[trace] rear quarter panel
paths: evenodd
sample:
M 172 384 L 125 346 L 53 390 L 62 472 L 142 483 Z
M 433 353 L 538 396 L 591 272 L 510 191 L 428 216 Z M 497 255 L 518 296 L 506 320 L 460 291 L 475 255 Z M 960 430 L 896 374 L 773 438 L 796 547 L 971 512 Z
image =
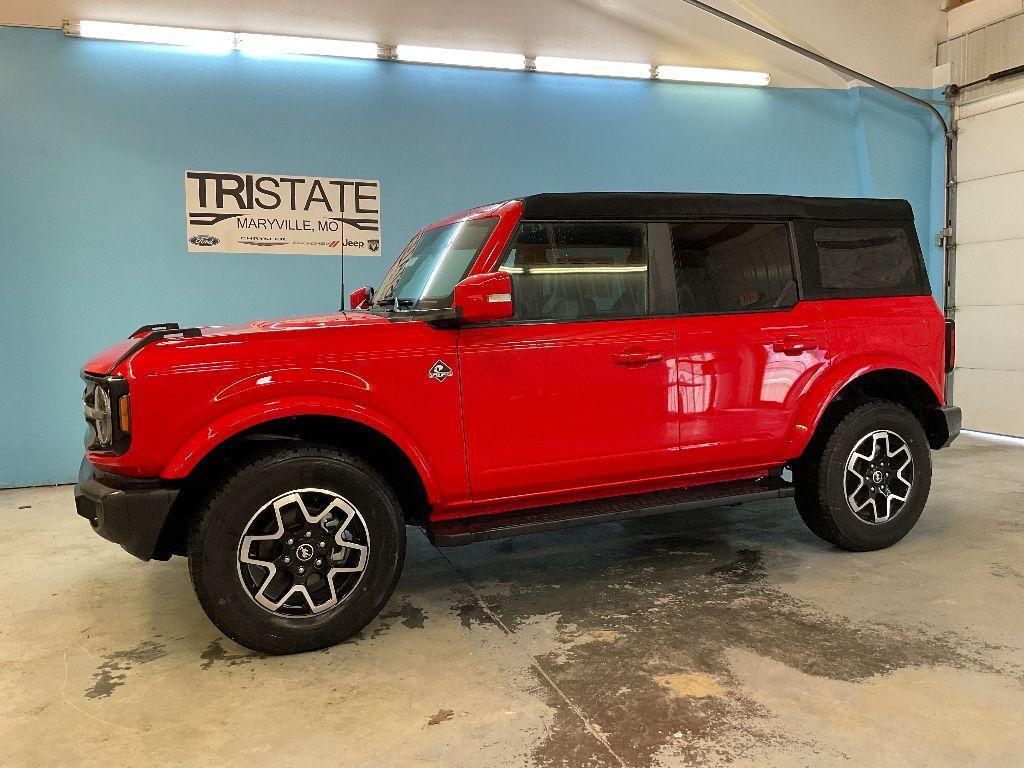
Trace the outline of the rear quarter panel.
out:
M 939 402 L 943 403 L 944 317 L 931 295 L 887 298 L 825 300 L 817 302 L 826 330 L 828 342 L 828 364 L 825 374 L 814 381 L 803 395 L 804 401 L 793 428 L 787 453 L 793 459 L 803 451 L 826 407 L 845 385 L 857 378 L 873 371 L 890 369 L 906 371 L 923 380 L 934 393 Z

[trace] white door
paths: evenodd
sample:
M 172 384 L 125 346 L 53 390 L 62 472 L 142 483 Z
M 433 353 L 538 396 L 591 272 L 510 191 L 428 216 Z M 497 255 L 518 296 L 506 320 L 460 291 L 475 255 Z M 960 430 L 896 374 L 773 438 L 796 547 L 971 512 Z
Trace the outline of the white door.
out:
M 957 241 L 955 285 L 957 356 L 953 382 L 953 401 L 963 409 L 964 428 L 1024 437 L 1024 89 L 960 106 L 958 113 L 957 181 Z

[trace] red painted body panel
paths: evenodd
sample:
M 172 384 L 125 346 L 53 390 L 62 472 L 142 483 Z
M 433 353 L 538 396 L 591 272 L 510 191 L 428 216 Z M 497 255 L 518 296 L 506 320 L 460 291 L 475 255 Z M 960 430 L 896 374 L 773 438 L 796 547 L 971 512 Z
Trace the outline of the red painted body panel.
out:
M 756 466 L 778 466 L 787 460 L 784 447 L 801 400 L 799 392 L 806 391 L 824 373 L 828 343 L 825 326 L 815 302 L 801 302 L 788 311 L 676 318 L 676 327 L 681 423 L 681 461 L 684 472 Z M 798 352 L 800 344 L 807 349 Z
M 829 358 L 824 374 L 810 387 L 797 391 L 800 405 L 795 423 L 789 433 L 786 454 L 795 457 L 803 451 L 827 405 L 848 382 L 873 371 L 898 370 L 912 373 L 926 383 L 939 403 L 944 404 L 944 317 L 931 295 L 893 298 L 834 300 L 817 302 L 829 340 Z
M 643 480 L 674 473 L 678 462 L 678 424 L 671 318 L 536 324 L 519 324 L 463 329 L 459 339 L 469 469 L 474 500 L 485 500 L 616 481 Z M 623 364 L 615 356 L 633 352 L 649 355 L 649 363 Z
M 801 454 L 826 406 L 849 381 L 870 371 L 895 368 L 919 376 L 942 402 L 944 340 L 942 315 L 931 297 L 801 302 L 792 309 L 741 314 L 546 323 L 504 323 L 455 330 L 358 311 L 203 329 L 202 337 L 161 339 L 135 354 L 113 371 L 129 380 L 133 440 L 123 456 L 90 452 L 89 461 L 107 471 L 139 477 L 185 478 L 214 447 L 245 430 L 278 418 L 306 415 L 332 416 L 359 422 L 389 437 L 410 459 L 423 480 L 434 517 L 440 519 L 762 475 Z M 429 229 L 466 218 L 499 217 L 499 222 L 468 274 L 493 273 L 521 213 L 521 203 L 513 202 L 483 207 L 430 225 Z M 84 370 L 105 374 L 132 342 L 115 344 L 89 361 Z M 440 359 L 453 373 L 440 381 L 427 375 Z

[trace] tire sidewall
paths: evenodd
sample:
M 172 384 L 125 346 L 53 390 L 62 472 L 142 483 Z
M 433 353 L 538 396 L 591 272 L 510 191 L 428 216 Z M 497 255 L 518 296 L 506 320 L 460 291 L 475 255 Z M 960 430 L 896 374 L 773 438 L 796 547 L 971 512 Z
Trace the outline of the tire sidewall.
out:
M 839 532 L 859 549 L 877 549 L 889 546 L 900 540 L 913 528 L 923 511 L 928 497 L 931 480 L 931 462 L 930 447 L 920 423 L 913 415 L 901 407 L 882 404 L 864 411 L 842 424 L 830 440 L 826 453 L 824 488 L 830 515 Z M 907 444 L 914 462 L 914 477 L 909 496 L 900 511 L 888 522 L 876 524 L 866 522 L 853 512 L 847 501 L 844 482 L 847 461 L 853 449 L 869 432 L 885 430 L 895 433 Z
M 381 609 L 394 588 L 404 560 L 405 532 L 398 504 L 383 482 L 341 455 L 308 455 L 277 456 L 250 466 L 234 476 L 211 500 L 190 557 L 198 558 L 192 573 L 203 582 L 196 587 L 208 613 L 223 633 L 245 646 L 270 653 L 285 653 L 320 648 L 340 642 L 363 628 Z M 259 606 L 246 591 L 239 578 L 237 560 L 239 541 L 252 516 L 268 502 L 290 491 L 305 488 L 321 488 L 342 495 L 361 512 L 371 538 L 366 568 L 353 593 L 337 606 L 319 615 L 293 618 L 277 615 Z

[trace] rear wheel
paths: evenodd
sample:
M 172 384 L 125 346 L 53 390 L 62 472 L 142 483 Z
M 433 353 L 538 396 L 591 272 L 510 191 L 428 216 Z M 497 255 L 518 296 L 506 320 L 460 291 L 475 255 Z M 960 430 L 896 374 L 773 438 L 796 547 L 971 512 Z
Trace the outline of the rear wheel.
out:
M 888 547 L 902 539 L 916 523 L 924 508 L 930 488 L 931 474 L 930 450 L 924 430 L 915 416 L 901 405 L 886 400 L 873 400 L 854 408 L 828 432 L 817 436 L 794 469 L 797 508 L 803 520 L 817 536 L 841 548 L 853 551 L 866 551 Z
M 400 507 L 386 481 L 365 461 L 325 444 L 270 449 L 233 471 L 212 494 L 191 526 L 188 551 L 190 574 L 201 605 L 216 626 L 234 641 L 259 652 L 279 654 L 313 650 L 341 642 L 361 630 L 383 607 L 397 583 L 405 555 L 405 529 Z

